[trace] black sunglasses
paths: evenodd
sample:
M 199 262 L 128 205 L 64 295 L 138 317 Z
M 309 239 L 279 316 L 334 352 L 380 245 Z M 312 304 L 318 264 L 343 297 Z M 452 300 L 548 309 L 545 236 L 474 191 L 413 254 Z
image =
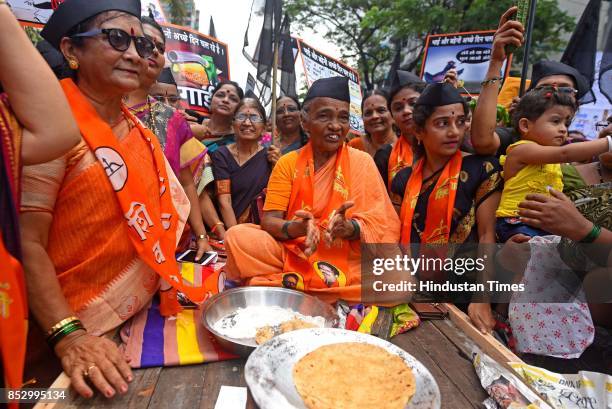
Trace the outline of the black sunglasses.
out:
M 155 43 L 148 38 L 143 36 L 134 36 L 129 34 L 123 30 L 115 28 L 110 29 L 96 29 L 86 32 L 73 35 L 72 37 L 79 37 L 83 38 L 92 37 L 102 34 L 105 34 L 110 45 L 116 50 L 122 52 L 126 51 L 129 47 L 133 39 L 134 40 L 135 48 L 139 56 L 143 58 L 147 58 L 153 55 L 156 46 Z

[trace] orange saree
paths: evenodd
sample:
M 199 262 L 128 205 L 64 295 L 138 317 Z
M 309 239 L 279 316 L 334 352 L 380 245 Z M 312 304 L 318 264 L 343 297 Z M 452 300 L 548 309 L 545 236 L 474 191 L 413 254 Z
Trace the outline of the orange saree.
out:
M 165 159 L 160 155 L 154 163 L 150 142 L 146 139 L 144 129 L 133 118 L 128 116 L 134 127 L 123 140 L 108 141 L 115 152 L 120 152 L 122 162 L 110 157 L 106 169 L 85 140 L 64 156 L 48 163 L 24 168 L 21 212 L 49 212 L 54 216 L 49 231 L 47 252 L 54 266 L 62 290 L 70 306 L 83 322 L 88 331 L 96 335 L 102 334 L 118 326 L 137 312 L 148 303 L 159 285 L 159 277 L 150 260 L 142 256 L 130 235 L 134 234 L 129 226 L 130 219 L 116 195 L 117 185 L 106 175 L 121 174 L 107 172 L 115 163 L 138 163 L 138 172 L 131 172 L 139 185 L 139 196 L 148 199 L 139 201 L 147 206 L 149 220 L 160 227 L 159 216 L 163 208 L 170 209 L 175 216 L 173 230 L 165 234 L 163 252 L 168 260 L 173 260 L 175 245 L 182 231 L 189 209 L 188 200 Z M 82 133 L 94 133 L 104 125 L 73 84 L 62 83 Z M 164 204 L 159 198 L 164 185 L 171 200 Z M 161 173 L 157 163 L 164 167 L 163 174 L 168 180 L 160 185 Z M 142 228 L 147 218 L 141 213 L 141 220 L 133 219 Z M 157 153 L 162 154 L 157 143 Z M 173 272 L 178 273 L 178 265 Z
M 280 242 L 256 225 L 245 224 L 232 227 L 226 234 L 226 247 L 228 251 L 226 270 L 229 279 L 241 281 L 247 285 L 282 286 L 301 290 L 330 302 L 342 299 L 357 303 L 361 298 L 361 270 L 360 243 L 397 243 L 399 239 L 399 220 L 389 199 L 385 186 L 378 176 L 374 162 L 367 153 L 353 149 L 344 148 L 313 174 L 312 181 L 312 212 L 318 224 L 325 226 L 331 208 L 336 207 L 334 195 L 340 192 L 338 165 L 346 161 L 348 168 L 345 178 L 346 200 L 342 192 L 342 202 L 352 199 L 355 203 L 347 215 L 359 223 L 361 234 L 360 240 L 342 242 L 344 247 L 336 257 L 325 254 L 319 258 L 298 258 L 303 239 Z M 300 169 L 300 156 L 306 153 L 307 147 L 283 156 L 273 170 L 269 181 L 264 211 L 283 211 L 288 219 L 297 209 L 307 207 L 308 199 L 300 200 L 298 192 L 305 186 L 298 178 L 305 175 Z M 338 155 L 347 154 L 344 159 Z M 319 246 L 325 246 L 322 240 Z

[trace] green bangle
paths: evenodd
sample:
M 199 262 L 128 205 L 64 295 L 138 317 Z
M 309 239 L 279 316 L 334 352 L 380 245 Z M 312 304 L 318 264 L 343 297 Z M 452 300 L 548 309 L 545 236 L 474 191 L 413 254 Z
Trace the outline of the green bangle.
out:
M 80 320 L 75 320 L 63 326 L 56 331 L 47 338 L 47 342 L 53 349 L 57 343 L 65 337 L 70 334 L 76 331 L 81 330 L 86 330 Z
M 290 235 L 288 230 L 289 226 L 292 222 L 293 221 L 286 221 L 283 225 L 281 230 L 286 239 L 289 240 L 293 238 Z
M 580 239 L 580 243 L 592 243 L 600 236 L 601 232 L 601 227 L 595 224 L 593 224 L 593 226 L 590 232 L 581 240 Z
M 355 220 L 354 219 L 350 219 L 351 224 L 353 225 L 354 231 L 354 232 L 350 239 L 353 240 L 359 239 L 360 237 L 360 227 L 359 223 Z

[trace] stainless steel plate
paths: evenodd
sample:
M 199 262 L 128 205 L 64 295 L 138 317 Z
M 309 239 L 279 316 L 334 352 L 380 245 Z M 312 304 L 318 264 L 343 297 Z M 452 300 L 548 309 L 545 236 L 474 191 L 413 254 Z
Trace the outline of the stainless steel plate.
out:
M 230 352 L 245 356 L 249 355 L 257 346 L 254 339 L 233 339 L 219 333 L 213 329 L 213 325 L 220 319 L 234 312 L 239 308 L 245 308 L 251 306 L 277 306 L 290 309 L 304 315 L 325 317 L 325 327 L 336 327 L 338 323 L 338 318 L 336 313 L 330 305 L 302 292 L 276 287 L 240 287 L 217 294 L 204 303 L 203 323 L 207 330 L 211 332 L 223 348 Z
M 245 367 L 245 379 L 254 399 L 261 409 L 305 409 L 303 402 L 296 389 L 293 380 L 293 367 L 302 357 L 321 346 L 338 343 L 351 342 L 367 343 L 381 347 L 393 354 L 400 356 L 413 371 L 416 381 L 416 392 L 405 409 L 439 409 L 441 405 L 441 396 L 437 383 L 427 368 L 404 350 L 384 340 L 362 333 L 340 329 L 326 328 L 298 330 L 280 335 L 260 346 L 250 355 Z M 356 374 L 347 374 L 348 377 Z

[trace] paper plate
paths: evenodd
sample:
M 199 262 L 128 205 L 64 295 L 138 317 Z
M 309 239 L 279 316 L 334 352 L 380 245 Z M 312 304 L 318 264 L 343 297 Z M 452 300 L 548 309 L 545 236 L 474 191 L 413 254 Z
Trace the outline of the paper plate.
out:
M 413 371 L 416 381 L 416 393 L 404 409 L 439 409 L 441 405 L 441 397 L 437 383 L 425 366 L 405 351 L 389 342 L 373 336 L 353 331 L 330 328 L 316 328 L 293 331 L 278 336 L 258 347 L 250 356 L 245 367 L 245 374 L 246 382 L 255 401 L 261 409 L 273 409 L 306 408 L 293 382 L 293 367 L 303 356 L 316 349 L 325 345 L 348 342 L 366 343 L 381 347 L 393 354 L 400 356 Z

